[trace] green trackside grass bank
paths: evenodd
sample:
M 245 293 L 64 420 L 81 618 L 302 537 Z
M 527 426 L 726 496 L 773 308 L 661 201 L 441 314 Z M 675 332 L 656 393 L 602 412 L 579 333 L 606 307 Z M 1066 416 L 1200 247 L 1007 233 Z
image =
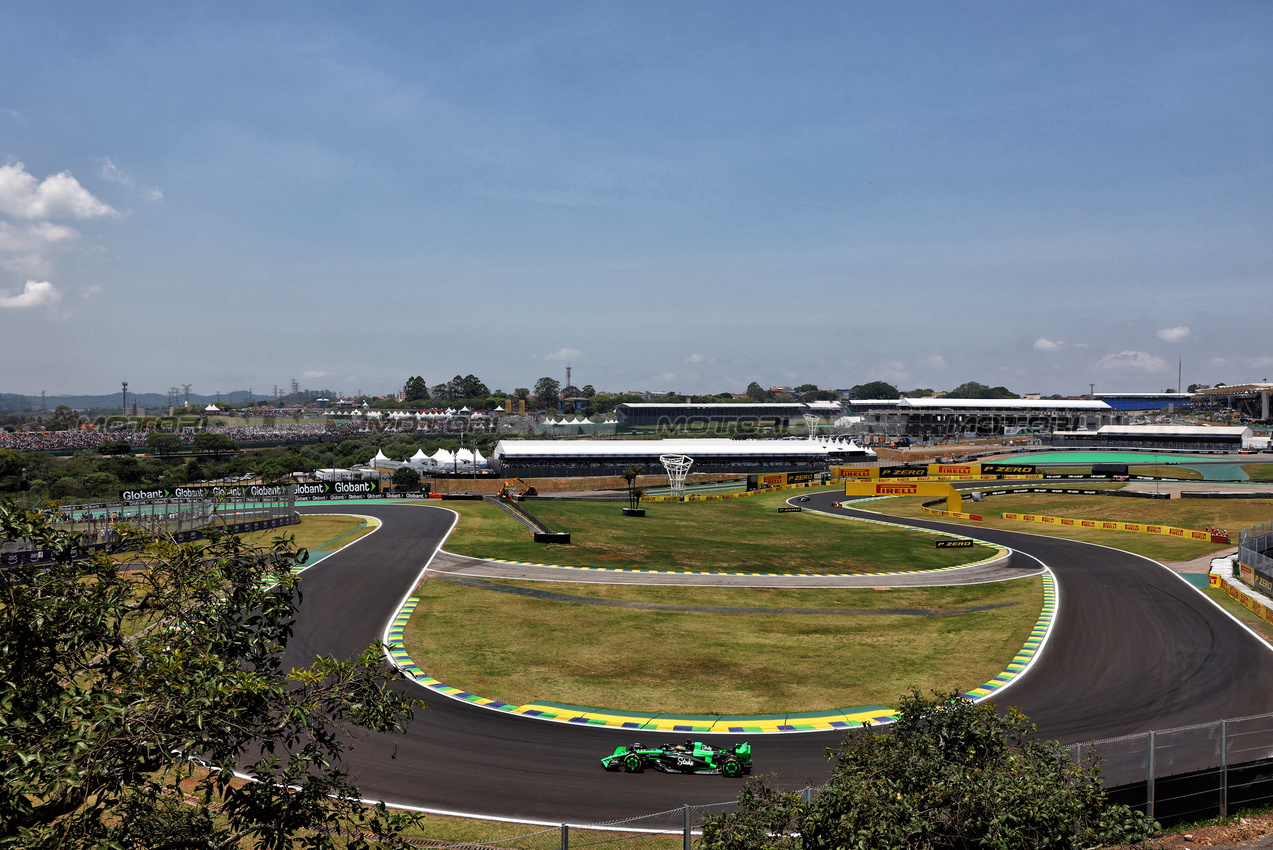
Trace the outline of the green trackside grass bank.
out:
M 941 568 L 979 561 L 993 555 L 995 550 L 980 545 L 969 549 L 935 549 L 933 535 L 806 513 L 777 513 L 791 496 L 819 491 L 797 491 L 719 502 L 645 503 L 647 517 L 622 517 L 621 504 L 532 499 L 520 504 L 554 530 L 572 534 L 571 545 L 534 544 L 529 531 L 495 506 L 475 503 L 450 502 L 463 518 L 444 546 L 450 552 L 469 556 L 578 566 L 689 571 L 780 573 L 874 573 Z
M 768 589 L 649 587 L 530 582 L 487 582 L 582 597 L 701 607 L 864 610 L 876 612 L 846 614 L 673 612 L 607 607 L 582 602 L 535 599 L 432 579 L 419 588 L 420 603 L 405 632 L 405 648 L 419 667 L 442 682 L 482 696 L 518 704 L 542 700 L 620 710 L 704 714 L 758 714 L 822 710 L 856 705 L 891 704 L 906 688 L 970 690 L 999 674 L 1021 648 L 1037 620 L 1043 600 L 1041 577 L 1008 583 L 946 588 L 846 589 Z M 986 606 L 1002 606 L 941 616 L 916 616 L 899 610 L 939 612 Z
M 1273 625 L 1259 617 L 1241 605 L 1220 588 L 1208 587 L 1204 591 L 1210 598 L 1227 611 L 1262 637 L 1268 642 L 1273 643 Z
M 989 497 L 981 504 L 965 503 L 965 511 L 975 510 L 985 517 L 984 521 L 949 519 L 966 526 L 998 528 L 1090 542 L 1141 554 L 1159 561 L 1184 561 L 1224 549 L 1225 545 L 1180 540 L 1161 535 L 1074 528 L 999 519 L 1001 513 L 1008 512 L 1102 520 L 1160 524 L 1193 529 L 1216 527 L 1228 529 L 1235 540 L 1238 529 L 1273 518 L 1273 504 L 1268 500 L 1223 500 L 1189 499 L 1151 500 L 1121 497 L 1023 493 Z M 932 517 L 920 510 L 921 499 L 897 498 L 869 503 L 863 507 L 880 513 L 911 517 Z
M 1273 482 L 1273 463 L 1263 463 L 1259 464 L 1244 464 L 1241 468 L 1245 471 L 1251 481 L 1268 481 Z

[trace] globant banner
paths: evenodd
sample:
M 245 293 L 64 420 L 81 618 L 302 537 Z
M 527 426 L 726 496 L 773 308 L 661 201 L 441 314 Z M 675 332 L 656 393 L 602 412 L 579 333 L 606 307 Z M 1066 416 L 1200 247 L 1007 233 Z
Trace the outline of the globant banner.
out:
M 271 485 L 198 485 L 126 489 L 120 492 L 120 500 L 125 503 L 137 503 L 170 500 L 195 500 L 218 499 L 237 501 L 279 501 L 287 498 L 290 484 L 275 484 Z
M 293 484 L 251 485 L 198 485 L 128 489 L 120 492 L 120 500 L 127 504 L 174 500 L 189 500 L 194 501 L 214 499 L 232 501 L 280 501 L 288 498 L 290 489 L 294 489 L 294 497 L 300 499 L 336 499 L 366 497 L 378 495 L 380 491 L 379 482 L 375 481 L 309 482 Z
M 365 497 L 378 495 L 380 491 L 379 482 L 375 481 L 356 481 L 312 482 L 299 483 L 295 485 L 295 495 L 297 499 L 336 499 Z

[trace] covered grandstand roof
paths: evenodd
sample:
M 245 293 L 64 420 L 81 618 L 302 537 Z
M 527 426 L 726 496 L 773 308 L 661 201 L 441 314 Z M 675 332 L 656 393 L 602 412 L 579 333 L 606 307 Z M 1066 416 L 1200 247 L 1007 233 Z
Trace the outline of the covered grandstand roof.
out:
M 1233 437 L 1251 437 L 1252 428 L 1241 426 L 1197 426 L 1165 424 L 1161 425 L 1104 425 L 1096 431 L 1058 432 L 1059 433 L 1088 434 L 1095 433 L 1104 436 L 1115 436 L 1210 437 L 1214 438 Z
M 866 452 L 869 456 L 875 453 L 853 443 L 828 440 L 740 440 L 704 438 L 698 439 L 630 440 L 502 440 L 495 447 L 493 456 L 497 458 L 513 457 L 528 459 L 578 459 L 628 457 L 636 459 L 666 454 L 678 454 L 701 459 L 715 458 L 726 459 L 764 455 L 776 458 Z
M 1081 399 L 1039 400 L 1031 399 L 974 399 L 921 397 L 899 399 L 899 408 L 905 408 L 934 410 L 951 409 L 1079 410 L 1083 411 L 1104 412 L 1112 410 L 1110 405 L 1103 401 Z

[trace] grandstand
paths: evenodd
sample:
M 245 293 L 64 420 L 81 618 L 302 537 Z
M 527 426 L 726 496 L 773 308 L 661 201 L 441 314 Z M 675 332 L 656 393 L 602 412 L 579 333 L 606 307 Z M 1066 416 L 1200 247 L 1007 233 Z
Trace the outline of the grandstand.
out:
M 642 428 L 708 429 L 715 426 L 732 425 L 745 428 L 770 427 L 777 429 L 787 428 L 793 421 L 800 422 L 804 414 L 815 414 L 821 417 L 837 418 L 843 414 L 842 404 L 831 400 L 803 403 L 627 403 L 618 405 L 615 410 L 618 427 Z
M 702 438 L 698 439 L 626 440 L 502 440 L 495 447 L 490 464 L 502 475 L 524 477 L 607 476 L 620 474 L 631 465 L 639 466 L 643 474 L 665 474 L 660 455 L 681 455 L 694 458 L 693 472 L 744 473 L 824 469 L 835 463 L 875 461 L 875 453 L 847 440 L 739 440 Z
M 887 407 L 874 408 L 866 412 L 863 419 L 863 433 L 926 439 L 949 437 L 985 437 L 1027 435 L 1046 435 L 1058 430 L 1076 430 L 1123 423 L 1124 415 L 1103 401 L 1082 399 L 1075 400 L 1023 399 L 964 399 L 923 397 L 889 400 Z
M 1220 427 L 1173 425 L 1110 425 L 1091 431 L 1058 431 L 1053 434 L 1052 445 L 1059 447 L 1105 448 L 1123 448 L 1188 451 L 1218 451 L 1233 452 L 1252 449 L 1252 428 L 1239 426 L 1224 426 Z

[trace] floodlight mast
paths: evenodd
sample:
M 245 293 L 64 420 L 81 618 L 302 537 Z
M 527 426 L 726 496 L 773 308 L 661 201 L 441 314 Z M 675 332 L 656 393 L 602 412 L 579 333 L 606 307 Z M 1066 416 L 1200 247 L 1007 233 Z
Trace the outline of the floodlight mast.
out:
M 821 417 L 817 414 L 811 413 L 804 413 L 802 418 L 806 421 L 808 435 L 812 440 L 816 435 L 816 429 Z
M 675 499 L 683 496 L 685 479 L 693 462 L 692 458 L 682 455 L 661 455 L 660 460 L 668 475 L 671 494 Z

